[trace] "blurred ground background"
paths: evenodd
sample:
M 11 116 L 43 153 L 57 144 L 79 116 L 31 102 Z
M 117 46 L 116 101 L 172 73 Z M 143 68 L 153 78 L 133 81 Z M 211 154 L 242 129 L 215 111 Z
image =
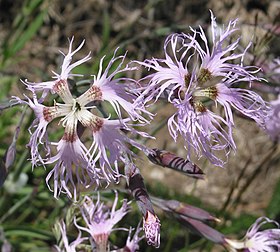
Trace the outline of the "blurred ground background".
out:
M 78 70 L 91 75 L 98 67 L 98 61 L 104 54 L 111 55 L 115 48 L 119 47 L 122 52 L 127 51 L 127 61 L 136 59 L 141 61 L 147 58 L 163 56 L 163 45 L 165 37 L 173 32 L 189 32 L 189 26 L 196 27 L 200 25 L 206 29 L 210 23 L 209 8 L 213 11 L 219 23 L 225 23 L 234 18 L 238 17 L 244 44 L 250 40 L 255 42 L 266 34 L 266 28 L 274 24 L 280 24 L 280 1 L 231 0 L 209 1 L 199 0 L 195 1 L 181 0 L 170 1 L 164 0 L 136 1 L 121 0 L 113 1 L 100 0 L 78 1 L 53 1 L 35 0 L 17 1 L 1 0 L 0 5 L 0 84 L 1 92 L 0 97 L 3 102 L 13 95 L 22 94 L 24 86 L 20 84 L 19 79 L 27 79 L 34 82 L 49 79 L 52 70 L 56 70 L 62 61 L 57 51 L 67 51 L 68 39 L 74 35 L 76 46 L 85 38 L 86 44 L 76 57 L 79 58 L 91 51 L 93 64 Z M 238 151 L 235 155 L 231 155 L 225 169 L 214 167 L 202 160 L 196 161 L 206 174 L 206 180 L 197 182 L 180 174 L 151 165 L 144 157 L 139 166 L 152 194 L 160 194 L 169 198 L 178 197 L 207 209 L 211 209 L 225 221 L 224 232 L 234 231 L 240 237 L 255 217 L 266 214 L 280 222 L 280 182 L 279 147 L 270 140 L 253 122 L 236 117 L 236 127 L 234 133 Z M 44 243 L 36 240 L 36 245 L 47 249 L 47 245 L 53 243 L 50 225 L 44 222 L 48 215 L 47 205 L 40 200 L 45 199 L 51 206 L 58 203 L 46 192 L 36 195 L 32 186 L 36 185 L 40 192 L 40 185 L 47 191 L 44 182 L 45 173 L 43 169 L 34 175 L 30 175 L 30 166 L 25 166 L 25 170 L 29 175 L 29 182 L 36 208 L 27 212 L 21 208 L 32 199 L 31 197 L 0 223 L 7 232 L 6 236 L 16 248 L 16 251 L 23 251 L 27 248 L 35 250 L 24 238 L 25 233 L 15 232 L 17 227 L 30 224 L 40 228 L 45 227 L 50 230 Z M 3 111 L 0 116 L 0 154 L 3 156 L 12 138 L 14 129 L 20 116 L 15 108 L 8 112 Z M 159 251 L 222 251 L 219 247 L 186 248 L 186 241 L 179 240 L 187 230 L 179 226 L 174 235 L 163 235 L 163 247 Z M 169 150 L 181 156 L 185 156 L 182 143 L 174 143 L 167 133 L 167 128 L 163 127 L 156 134 L 157 142 L 147 142 L 151 146 Z M 2 189 L 0 211 L 2 215 L 30 191 L 23 191 L 18 196 Z M 272 40 L 264 46 L 261 52 L 264 57 L 280 57 L 279 35 L 274 34 Z M 19 162 L 28 156 L 25 147 L 29 136 L 22 131 L 17 150 Z M 159 124 L 165 118 L 171 115 L 169 110 L 163 105 L 159 109 L 154 125 Z M 50 219 L 55 217 L 66 203 L 63 201 L 52 213 Z M 144 70 L 140 70 L 133 77 L 142 78 Z M 247 227 L 234 226 L 234 222 L 240 222 Z M 144 251 L 157 251 L 147 247 Z M 167 237 L 172 237 L 171 241 L 164 241 Z M 34 214 L 38 214 L 38 220 L 34 219 Z M 35 239 L 29 232 L 29 239 Z M 267 95 L 267 99 L 274 98 Z

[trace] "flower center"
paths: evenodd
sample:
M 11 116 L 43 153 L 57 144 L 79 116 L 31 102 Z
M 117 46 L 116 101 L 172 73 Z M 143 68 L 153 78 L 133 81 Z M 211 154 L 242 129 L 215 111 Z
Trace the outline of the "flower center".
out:
M 77 111 L 81 111 L 82 107 L 81 106 L 77 101 L 78 100 L 74 99 L 73 100 L 72 112 L 75 113 Z
M 212 74 L 208 69 L 202 68 L 201 68 L 199 72 L 199 74 L 197 80 L 197 81 L 199 85 L 203 85 L 204 83 L 208 81 L 212 78 Z

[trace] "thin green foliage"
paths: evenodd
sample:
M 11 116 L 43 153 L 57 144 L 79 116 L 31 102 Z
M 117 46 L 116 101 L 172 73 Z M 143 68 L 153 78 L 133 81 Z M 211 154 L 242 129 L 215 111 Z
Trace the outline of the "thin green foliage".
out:
M 4 69 L 6 66 L 6 64 L 12 64 L 12 62 L 7 63 L 12 57 L 14 61 L 19 59 L 13 58 L 17 52 L 21 50 L 28 41 L 30 41 L 42 26 L 43 24 L 44 18 L 47 13 L 47 9 L 44 5 L 45 1 L 41 0 L 27 0 L 23 2 L 21 12 L 20 10 L 15 18 L 9 33 L 5 39 L 2 46 L 2 60 L 0 65 L 0 69 Z

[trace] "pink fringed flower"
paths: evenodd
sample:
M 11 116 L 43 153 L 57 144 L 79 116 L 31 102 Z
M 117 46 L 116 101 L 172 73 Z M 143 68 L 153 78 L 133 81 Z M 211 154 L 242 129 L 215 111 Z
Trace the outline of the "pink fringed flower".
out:
M 251 66 L 244 66 L 243 60 L 248 47 L 242 50 L 239 46 L 239 38 L 233 38 L 234 34 L 237 30 L 236 26 L 237 20 L 230 21 L 226 29 L 219 29 L 214 16 L 211 11 L 211 47 L 206 35 L 201 27 L 197 30 L 191 29 L 191 34 L 172 34 L 166 40 L 164 46 L 165 58 L 147 60 L 138 63 L 155 71 L 142 80 L 149 83 L 141 89 L 141 96 L 137 98 L 136 104 L 147 105 L 152 101 L 156 102 L 160 98 L 166 98 L 177 110 L 170 118 L 168 122 L 169 131 L 175 142 L 179 134 L 183 137 L 189 158 L 192 150 L 199 156 L 206 156 L 214 165 L 223 166 L 225 162 L 219 158 L 222 150 L 226 158 L 232 149 L 236 149 L 232 134 L 234 123 L 232 110 L 235 109 L 263 126 L 268 111 L 268 107 L 261 97 L 252 91 L 238 86 L 245 83 L 250 85 L 253 80 L 259 80 L 255 75 L 259 69 Z M 225 120 L 211 109 L 219 105 L 224 110 Z
M 265 217 L 259 217 L 256 221 L 249 229 L 244 237 L 241 241 L 237 241 L 229 239 L 225 239 L 226 242 L 231 251 L 238 251 L 243 250 L 249 252 L 276 252 L 280 250 L 280 231 L 278 223 Z M 267 224 L 271 224 L 276 226 L 276 228 L 260 230 L 260 228 Z
M 115 78 L 115 76 L 131 69 L 122 67 L 124 56 L 113 57 L 104 71 L 102 71 L 103 58 L 100 63 L 100 68 L 88 90 L 78 96 L 71 93 L 68 78 L 73 75 L 70 70 L 90 59 L 89 55 L 71 65 L 72 56 L 83 46 L 84 42 L 72 52 L 73 38 L 70 42 L 69 51 L 65 56 L 62 66 L 62 74 L 56 74 L 54 81 L 35 83 L 25 83 L 27 87 L 33 93 L 33 98 L 25 101 L 15 97 L 19 102 L 29 105 L 33 110 L 36 117 L 30 128 L 31 136 L 29 144 L 31 151 L 32 166 L 54 164 L 54 168 L 50 172 L 46 179 L 49 188 L 54 191 L 54 196 L 58 197 L 61 192 L 65 193 L 70 197 L 77 198 L 77 189 L 80 185 L 84 187 L 97 186 L 104 181 L 108 184 L 113 181 L 117 182 L 120 176 L 118 168 L 118 161 L 125 150 L 129 155 L 133 154 L 125 144 L 131 144 L 141 149 L 141 146 L 127 136 L 127 132 L 147 137 L 147 134 L 137 131 L 131 127 L 130 121 L 138 121 L 142 123 L 147 123 L 141 115 L 144 109 L 137 108 L 133 103 L 136 98 L 134 91 L 135 87 L 134 81 L 127 78 Z M 55 125 L 56 118 L 60 118 L 58 125 L 65 130 L 62 137 L 58 142 L 49 141 L 48 129 Z M 98 103 L 105 101 L 113 108 L 110 117 L 104 118 L 95 113 Z M 37 93 L 42 91 L 44 99 L 49 91 L 58 96 L 59 102 L 55 100 L 53 106 L 46 106 L 41 103 L 43 99 L 37 100 Z M 81 137 L 84 132 L 89 134 L 92 139 L 92 144 L 82 141 Z M 49 182 L 53 180 L 53 186 Z M 111 71 L 113 64 L 115 68 Z
M 108 244 L 108 238 L 111 232 L 115 230 L 120 230 L 120 228 L 114 228 L 115 225 L 126 215 L 129 210 L 128 204 L 126 200 L 124 200 L 122 205 L 120 209 L 116 210 L 118 198 L 117 193 L 111 210 L 102 202 L 100 202 L 100 197 L 99 196 L 95 204 L 89 196 L 85 196 L 84 201 L 80 209 L 84 220 L 87 227 L 79 226 L 77 223 L 76 225 L 79 229 L 85 231 L 89 233 L 93 239 L 97 248 L 97 251 L 106 251 Z

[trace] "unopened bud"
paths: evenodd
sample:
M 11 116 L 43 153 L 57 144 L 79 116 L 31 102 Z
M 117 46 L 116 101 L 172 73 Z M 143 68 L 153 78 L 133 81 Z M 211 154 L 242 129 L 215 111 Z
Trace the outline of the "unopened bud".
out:
M 155 204 L 159 207 L 165 211 L 166 211 L 178 214 L 184 216 L 188 217 L 202 221 L 214 221 L 219 222 L 221 221 L 217 218 L 213 216 L 208 212 L 200 208 L 189 205 L 175 200 L 165 200 L 154 197 L 152 199 Z
M 217 244 L 225 245 L 225 236 L 221 233 L 213 228 L 202 222 L 194 219 L 189 218 L 185 216 L 180 216 L 180 220 L 182 220 L 191 230 L 205 238 Z
M 15 160 L 16 156 L 16 147 L 15 143 L 12 143 L 9 147 L 5 154 L 3 160 L 4 158 L 5 165 L 7 170 L 12 166 Z
M 179 157 L 172 153 L 164 150 L 160 150 L 155 148 L 154 149 L 150 149 L 146 150 L 146 154 L 150 161 L 154 163 L 163 167 L 171 168 L 172 169 L 183 173 L 188 176 L 190 176 L 199 179 L 204 179 L 203 175 L 204 175 L 203 171 L 195 164 L 186 159 Z

